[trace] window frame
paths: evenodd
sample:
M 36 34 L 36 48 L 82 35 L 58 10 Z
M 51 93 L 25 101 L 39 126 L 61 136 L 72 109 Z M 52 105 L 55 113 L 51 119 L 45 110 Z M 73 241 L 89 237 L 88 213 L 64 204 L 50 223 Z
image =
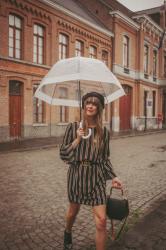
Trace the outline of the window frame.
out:
M 144 44 L 144 73 L 145 77 L 147 77 L 149 73 L 149 46 L 146 44 Z
M 163 74 L 166 79 L 166 53 L 165 52 L 164 57 L 163 68 L 164 66 L 163 70 L 164 74 Z
M 39 85 L 40 84 L 33 84 L 33 124 L 44 124 L 45 122 L 45 116 L 46 106 L 44 102 L 44 101 L 41 100 L 35 97 L 34 94 Z M 41 114 L 39 112 L 39 105 L 41 105 Z M 40 120 L 39 116 L 41 115 L 41 120 Z M 34 107 L 35 104 L 35 109 Z M 34 118 L 35 116 L 35 120 Z
M 158 58 L 158 54 L 156 49 L 154 49 L 153 52 L 153 80 L 156 81 L 157 76 L 157 72 Z
M 128 36 L 126 35 L 124 35 L 123 38 L 123 67 L 126 69 L 130 68 L 129 67 L 129 40 L 130 40 Z
M 89 48 L 89 57 L 95 59 L 97 59 L 97 47 L 93 45 L 90 45 Z
M 9 13 L 8 20 L 8 53 L 9 57 L 14 58 L 20 60 L 23 58 L 23 18 L 20 16 L 14 13 Z M 19 57 L 16 56 L 17 44 L 17 40 L 19 41 L 19 47 L 18 49 L 20 53 Z M 15 23 L 16 23 L 16 18 L 19 19 L 20 23 L 20 27 L 17 27 Z M 12 17 L 13 15 L 13 19 L 14 23 L 12 26 L 10 23 L 10 17 Z M 12 45 L 14 46 L 10 46 L 10 37 L 12 40 Z M 13 51 L 12 55 L 10 55 L 10 49 L 14 50 Z M 12 29 L 13 36 L 10 36 L 11 31 L 10 30 Z M 19 39 L 17 39 L 17 36 L 18 32 L 19 34 Z
M 80 40 L 76 39 L 75 44 L 75 56 L 82 56 L 83 58 L 84 54 L 84 42 Z M 80 47 L 81 48 L 77 48 L 77 43 L 79 43 Z
M 108 51 L 104 50 L 102 50 L 102 60 L 106 65 L 107 67 L 109 63 L 108 61 L 109 59 L 108 60 L 109 56 L 109 55 Z M 106 55 L 108 56 L 105 56 Z
M 41 65 L 45 63 L 45 39 L 46 41 L 45 36 L 45 28 L 42 24 L 36 23 L 34 23 L 33 28 L 33 63 L 39 64 Z M 34 30 L 36 25 L 38 30 L 38 28 L 41 28 L 43 33 L 42 35 L 38 34 L 38 33 L 37 31 L 37 35 Z M 41 54 L 42 61 L 40 62 L 39 46 L 40 47 L 42 48 L 42 55 Z M 35 52 L 35 45 L 34 41 L 35 37 L 37 41 L 36 46 L 36 54 Z M 41 47 L 39 43 L 41 43 L 38 41 L 42 41 L 42 47 Z M 34 56 L 36 55 L 36 59 L 34 59 Z
M 58 50 L 59 48 L 59 60 L 64 59 L 69 57 L 69 36 L 64 33 L 60 32 L 59 35 L 58 39 L 59 38 Z M 64 42 L 65 39 L 65 44 Z
M 62 123 L 67 123 L 68 121 L 68 116 L 69 110 L 68 112 L 69 108 L 66 106 L 61 106 L 60 104 L 59 109 L 59 122 Z M 59 90 L 60 98 L 66 98 L 68 95 L 68 89 L 65 87 L 60 87 Z M 61 96 L 61 93 L 65 93 L 64 95 L 62 94 Z

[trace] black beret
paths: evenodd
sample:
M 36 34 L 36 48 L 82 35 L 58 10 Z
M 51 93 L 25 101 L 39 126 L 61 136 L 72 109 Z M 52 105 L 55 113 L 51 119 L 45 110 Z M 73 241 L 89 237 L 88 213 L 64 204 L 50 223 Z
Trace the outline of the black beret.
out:
M 86 94 L 82 97 L 82 107 L 84 110 L 84 103 L 87 98 L 92 97 L 97 97 L 100 101 L 102 105 L 102 106 L 104 110 L 104 96 L 96 92 L 90 92 Z

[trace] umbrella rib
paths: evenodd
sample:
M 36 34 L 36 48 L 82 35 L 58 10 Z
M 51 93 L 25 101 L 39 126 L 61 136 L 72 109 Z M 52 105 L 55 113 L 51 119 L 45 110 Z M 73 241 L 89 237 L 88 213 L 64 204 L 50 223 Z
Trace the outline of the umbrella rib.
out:
M 80 80 L 78 82 L 78 90 L 79 98 L 78 96 L 79 100 L 79 104 L 80 108 L 79 106 L 80 110 L 80 122 L 81 120 L 81 93 Z
M 100 82 L 101 85 L 106 99 L 107 101 L 108 104 L 108 101 L 106 93 L 103 87 L 102 82 Z
M 52 106 L 53 99 L 55 92 L 56 86 L 55 86 L 52 96 L 51 104 Z
M 51 110 L 52 112 L 52 107 L 53 97 L 55 93 L 55 88 L 56 88 L 55 86 L 53 93 L 51 101 L 50 115 L 50 135 L 51 137 L 52 129 L 51 123 L 52 119 L 52 114 Z

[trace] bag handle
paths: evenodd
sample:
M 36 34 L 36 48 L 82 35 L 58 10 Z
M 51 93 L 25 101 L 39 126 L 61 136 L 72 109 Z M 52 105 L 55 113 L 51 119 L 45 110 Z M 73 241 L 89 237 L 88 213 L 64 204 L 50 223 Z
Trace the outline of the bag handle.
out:
M 110 197 L 112 194 L 112 190 L 115 189 L 121 190 L 121 193 L 124 198 L 124 193 L 123 188 L 117 188 L 112 186 L 110 190 Z
M 112 219 L 111 220 L 111 236 L 112 240 L 117 240 L 119 237 L 126 223 L 128 216 L 126 216 L 123 221 L 123 223 L 116 234 L 115 235 L 114 223 Z M 112 186 L 110 190 L 110 196 L 112 195 L 112 191 L 113 189 L 117 189 L 121 190 L 122 197 L 124 198 L 124 193 L 123 188 L 117 188 Z

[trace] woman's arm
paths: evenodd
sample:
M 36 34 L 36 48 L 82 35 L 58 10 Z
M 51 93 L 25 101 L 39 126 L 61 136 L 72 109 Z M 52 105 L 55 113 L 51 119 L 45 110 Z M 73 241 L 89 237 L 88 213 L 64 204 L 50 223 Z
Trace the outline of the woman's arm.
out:
M 116 175 L 114 171 L 113 166 L 110 160 L 110 149 L 109 145 L 110 141 L 110 134 L 108 130 L 109 129 L 104 128 L 104 144 L 103 153 L 103 157 L 105 161 L 105 170 L 106 178 L 107 180 L 112 179 L 116 177 Z
M 117 188 L 122 188 L 122 183 L 116 175 L 113 169 L 112 162 L 111 164 L 110 157 L 110 146 L 109 148 L 110 142 L 110 134 L 108 130 L 107 129 L 106 142 L 105 155 L 106 161 L 105 165 L 106 173 L 106 178 L 108 179 L 112 179 L 112 187 Z
M 60 148 L 60 158 L 63 160 L 68 163 L 73 161 L 75 157 L 75 150 L 76 148 L 79 144 L 81 140 L 81 138 L 84 134 L 84 133 L 83 129 L 79 128 L 77 130 L 77 123 L 71 123 L 67 126 L 64 137 L 63 138 L 63 142 Z M 75 130 L 76 132 L 76 137 L 75 134 Z
M 67 163 L 72 161 L 74 158 L 74 149 L 72 144 L 73 140 L 73 124 L 71 123 L 69 123 L 66 129 L 65 134 L 63 138 L 63 141 L 60 148 L 60 157 L 63 161 L 67 162 Z

